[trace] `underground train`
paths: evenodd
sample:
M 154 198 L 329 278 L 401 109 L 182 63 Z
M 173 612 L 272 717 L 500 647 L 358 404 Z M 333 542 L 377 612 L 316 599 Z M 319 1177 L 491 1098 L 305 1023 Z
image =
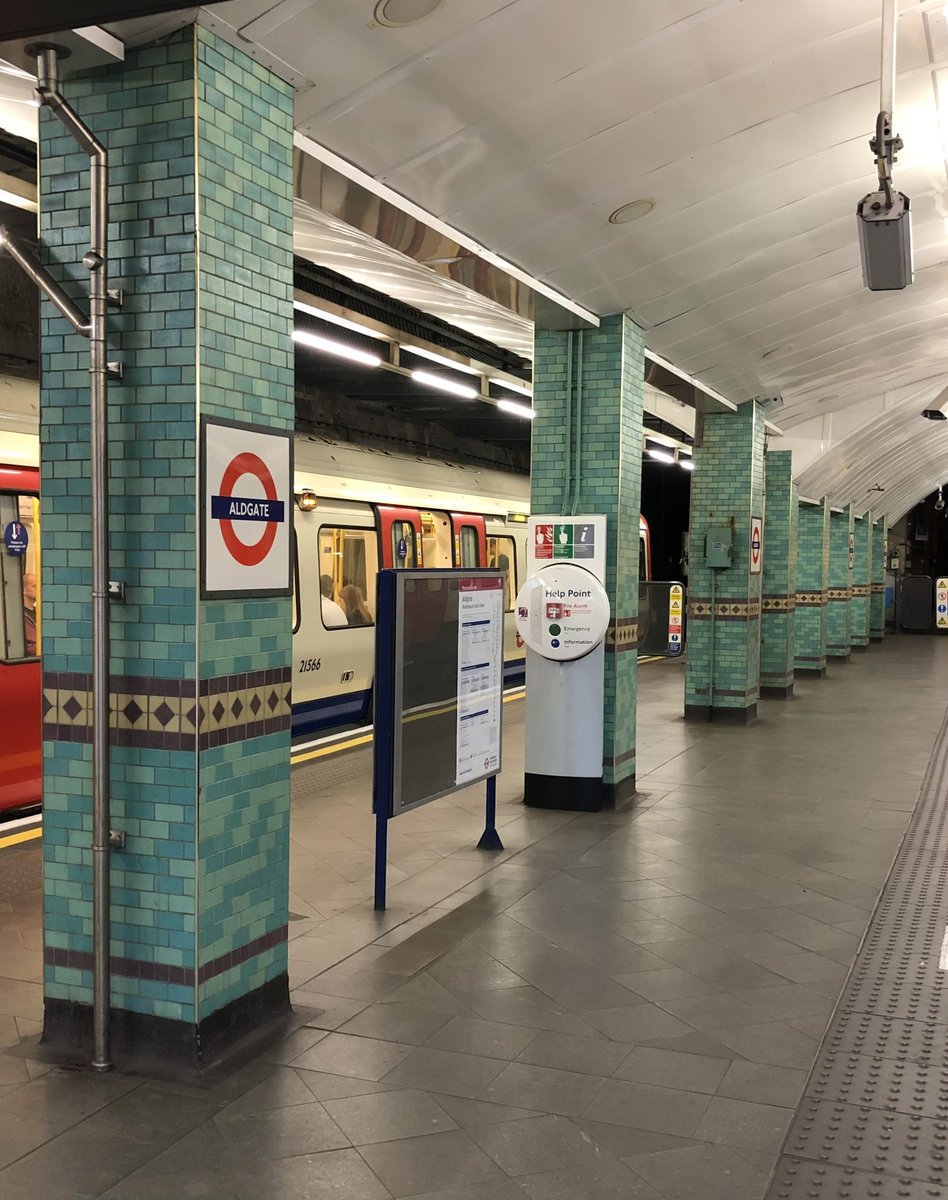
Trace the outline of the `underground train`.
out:
M 371 722 L 376 572 L 385 567 L 496 567 L 506 571 L 504 686 L 513 687 L 524 681 L 524 656 L 516 630 L 512 604 L 525 575 L 529 480 L 503 471 L 452 465 L 301 436 L 295 442 L 295 485 L 293 625 L 293 737 Z M 41 515 L 36 439 L 19 436 L 14 453 L 24 464 L 15 466 L 11 434 L 0 443 L 0 582 L 3 602 L 0 611 L 0 726 L 6 733 L 0 789 L 0 810 L 37 805 L 41 798 L 41 642 L 40 607 Z M 650 579 L 650 533 L 643 517 L 639 533 L 639 575 Z

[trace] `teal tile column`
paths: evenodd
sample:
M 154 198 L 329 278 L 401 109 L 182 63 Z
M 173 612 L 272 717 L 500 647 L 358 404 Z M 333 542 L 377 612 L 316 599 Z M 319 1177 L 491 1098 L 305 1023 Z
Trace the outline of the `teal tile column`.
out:
M 849 660 L 851 649 L 850 629 L 854 547 L 854 512 L 851 504 L 842 510 L 832 508 L 830 520 L 830 557 L 827 620 L 827 654 L 829 659 Z
M 228 1040 L 288 1007 L 287 978 L 290 628 L 290 598 L 202 601 L 199 580 L 199 423 L 205 414 L 292 431 L 294 417 L 292 333 L 292 90 L 268 71 L 206 30 L 192 27 L 155 46 L 131 51 L 124 64 L 67 81 L 63 91 L 110 151 L 111 284 L 124 290 L 124 306 L 110 317 L 110 356 L 124 363 L 125 382 L 109 386 L 111 576 L 126 585 L 126 602 L 111 608 L 111 825 L 128 839 L 112 860 L 112 997 L 116 1059 L 144 1044 L 166 1056 L 204 1062 Z M 90 515 L 87 347 L 49 304 L 43 304 L 42 481 L 44 501 L 45 1036 L 55 1045 L 81 1041 L 90 1027 L 91 975 Z M 87 160 L 45 109 L 41 112 L 41 234 L 49 267 L 82 301 L 87 275 L 80 262 L 88 239 Z
M 534 404 L 537 415 L 533 423 L 531 462 L 531 503 L 533 512 L 606 514 L 607 520 L 607 588 L 613 613 L 606 645 L 604 691 L 603 802 L 607 806 L 635 791 L 639 526 L 643 423 L 644 343 L 642 332 L 626 315 L 605 316 L 598 329 L 579 332 L 537 330 L 535 335 Z M 570 372 L 581 407 L 570 434 L 567 379 Z M 576 430 L 581 428 L 581 439 L 577 445 Z
M 762 524 L 764 516 L 764 416 L 756 401 L 742 405 L 736 412 L 707 414 L 696 430 L 695 463 L 691 489 L 689 582 L 685 717 L 749 722 L 756 718 L 760 681 L 760 628 L 763 573 L 752 573 L 752 522 Z M 732 561 L 727 568 L 711 568 L 705 562 L 706 537 L 710 530 L 729 529 L 732 545 Z
M 819 502 L 800 499 L 798 511 L 796 574 L 796 600 L 794 646 L 794 668 L 797 675 L 825 676 L 827 663 L 827 623 L 830 545 L 830 502 L 825 498 Z
M 872 557 L 872 520 L 871 513 L 854 517 L 853 570 L 852 595 L 850 606 L 850 646 L 853 651 L 866 651 L 869 645 L 870 600 Z
M 878 643 L 883 641 L 885 634 L 885 587 L 887 523 L 885 518 L 879 518 L 873 521 L 871 534 L 872 542 L 872 551 L 870 581 L 870 642 Z
M 766 451 L 765 456 L 765 519 L 764 530 L 760 670 L 761 696 L 780 699 L 791 697 L 793 690 L 798 496 L 792 477 L 792 456 L 790 451 Z

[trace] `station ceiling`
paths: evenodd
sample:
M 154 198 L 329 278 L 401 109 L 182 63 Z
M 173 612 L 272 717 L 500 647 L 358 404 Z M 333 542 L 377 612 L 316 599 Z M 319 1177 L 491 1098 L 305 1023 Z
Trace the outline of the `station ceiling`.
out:
M 803 492 L 886 512 L 892 520 L 947 478 L 948 424 L 922 420 L 920 410 L 941 405 L 948 381 L 948 175 L 948 5 L 942 0 L 900 0 L 894 128 L 906 142 L 895 169 L 896 186 L 912 198 L 916 282 L 902 293 L 868 293 L 861 284 L 855 205 L 875 184 L 869 141 L 878 109 L 882 0 L 588 0 L 229 0 L 199 10 L 110 26 L 124 41 L 147 41 L 177 21 L 200 19 L 296 84 L 296 132 L 418 207 L 596 315 L 628 309 L 645 328 L 649 348 L 734 402 L 767 397 Z M 639 219 L 613 225 L 609 215 L 637 200 Z

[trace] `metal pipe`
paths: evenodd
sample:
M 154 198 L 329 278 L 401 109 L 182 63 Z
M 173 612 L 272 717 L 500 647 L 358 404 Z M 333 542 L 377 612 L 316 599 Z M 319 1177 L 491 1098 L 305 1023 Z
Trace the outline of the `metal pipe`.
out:
M 880 86 L 880 110 L 888 115 L 894 123 L 894 105 L 898 9 L 897 0 L 882 0 L 882 32 Z
M 108 152 L 59 93 L 57 50 L 45 47 L 38 52 L 37 93 L 41 103 L 50 108 L 75 141 L 90 156 L 90 248 L 82 260 L 90 273 L 90 417 L 92 521 L 92 600 L 93 838 L 93 1070 L 106 1072 L 112 1068 L 110 1037 L 110 809 L 109 762 L 108 461 L 107 402 L 108 367 L 106 346 L 108 233 Z
M 567 355 L 565 396 L 566 400 L 566 443 L 564 487 L 560 507 L 560 512 L 565 515 L 571 490 L 572 450 L 572 402 L 573 380 L 573 331 L 567 331 L 566 336 Z
M 570 515 L 576 515 L 580 499 L 581 477 L 581 463 L 583 432 L 583 370 L 584 332 L 581 328 L 578 333 L 575 398 L 574 412 L 576 428 L 574 442 L 574 456 L 572 490 Z
M 56 306 L 78 333 L 88 337 L 91 329 L 90 322 L 64 290 L 52 277 L 15 235 L 0 225 L 0 249 L 5 249 L 9 255 Z

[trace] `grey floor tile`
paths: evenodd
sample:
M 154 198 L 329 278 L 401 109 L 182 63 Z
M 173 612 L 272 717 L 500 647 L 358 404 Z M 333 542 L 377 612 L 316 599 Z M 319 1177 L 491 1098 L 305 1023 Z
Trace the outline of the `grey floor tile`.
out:
M 367 970 L 341 965 L 329 969 L 321 973 L 317 972 L 306 981 L 306 990 L 355 1000 L 376 1001 L 390 995 L 403 985 L 400 977 L 385 972 Z
M 118 1136 L 95 1136 L 85 1133 L 78 1127 L 69 1130 L 26 1154 L 0 1172 L 0 1181 L 27 1189 L 48 1188 L 50 1192 L 74 1190 L 89 1196 L 98 1196 L 156 1156 L 159 1146 Z
M 411 1197 L 464 1184 L 483 1182 L 503 1182 L 506 1177 L 496 1164 L 465 1131 L 461 1130 L 366 1146 L 360 1152 L 383 1185 L 395 1197 Z
M 606 1153 L 585 1133 L 570 1120 L 562 1116 L 548 1115 L 525 1120 L 479 1127 L 471 1131 L 471 1135 L 478 1143 L 508 1175 L 515 1176 L 597 1161 Z
M 703 1032 L 715 1029 L 760 1023 L 762 1017 L 761 1010 L 744 1003 L 731 993 L 716 993 L 710 995 L 661 1000 L 659 1006 L 691 1027 Z
M 308 1104 L 301 1104 L 259 1112 L 222 1114 L 215 1119 L 215 1124 L 235 1155 L 257 1158 L 281 1158 L 346 1148 L 350 1141 L 329 1116 L 321 1103 L 313 1101 Z
M 682 969 L 674 967 L 664 969 L 618 975 L 616 980 L 651 1002 L 656 1002 L 666 999 L 705 995 L 727 989 Z
M 626 1007 L 587 1012 L 583 1014 L 587 1023 L 610 1039 L 632 1043 L 639 1043 L 658 1038 L 681 1036 L 694 1031 L 694 1027 L 653 1004 L 645 1003 Z
M 785 984 L 781 986 L 757 988 L 741 993 L 738 998 L 746 1005 L 757 1010 L 764 1018 L 787 1019 L 809 1017 L 820 1017 L 825 1025 L 829 1020 L 835 1005 L 834 1000 L 823 995 L 815 989 L 801 984 Z
M 511 1063 L 495 1078 L 485 1093 L 484 1098 L 495 1102 L 567 1116 L 580 1116 L 603 1085 L 602 1077 L 517 1063 Z
M 432 1097 L 452 1118 L 458 1125 L 465 1128 L 526 1119 L 543 1115 L 537 1111 L 439 1093 L 431 1093 Z
M 727 1098 L 715 1097 L 695 1131 L 695 1137 L 702 1140 L 763 1152 L 772 1152 L 775 1157 L 780 1151 L 793 1114 L 792 1109 Z
M 630 1168 L 618 1160 L 608 1159 L 601 1162 L 541 1172 L 521 1178 L 520 1183 L 530 1200 L 632 1200 L 667 1200 Z
M 584 1112 L 584 1119 L 614 1124 L 623 1124 L 638 1129 L 684 1137 L 692 1137 L 699 1122 L 710 1104 L 710 1097 L 692 1092 L 659 1087 L 620 1080 L 609 1080 Z
M 419 1046 L 452 1019 L 448 1015 L 405 1003 L 395 1003 L 385 1004 L 375 1003 L 364 1009 L 340 1027 L 338 1032 Z
M 300 1079 L 315 1099 L 320 1101 L 361 1095 L 378 1093 L 389 1090 L 388 1086 L 380 1082 L 303 1069 L 298 1072 Z
M 830 981 L 841 986 L 848 974 L 848 967 L 821 955 L 810 952 L 803 952 L 798 954 L 793 954 L 762 958 L 759 964 L 793 982 L 806 983 L 813 981 Z
M 602 1146 L 616 1157 L 625 1159 L 648 1153 L 656 1153 L 664 1150 L 682 1148 L 696 1144 L 692 1139 L 598 1121 L 581 1118 L 575 1122 Z
M 293 1067 L 303 1069 L 378 1081 L 412 1051 L 409 1046 L 388 1041 L 361 1037 L 334 1032 L 329 1034 L 310 1049 L 306 1051 L 293 1061 Z
M 731 1064 L 731 1060 L 686 1053 L 653 1047 L 636 1046 L 615 1073 L 616 1078 L 659 1086 L 709 1094 L 714 1094 Z
M 714 1145 L 700 1145 L 641 1156 L 629 1160 L 630 1167 L 659 1191 L 661 1195 L 678 1200 L 760 1200 L 765 1194 L 769 1175 L 755 1168 L 733 1149 Z
M 264 1050 L 261 1056 L 261 1060 L 274 1064 L 287 1065 L 305 1051 L 315 1045 L 327 1035 L 325 1030 L 305 1025 L 296 1029 Z
M 627 1044 L 596 1037 L 587 1037 L 549 1032 L 541 1032 L 517 1055 L 517 1061 L 592 1075 L 611 1076 L 630 1052 Z
M 413 1197 L 407 1200 L 525 1200 L 526 1194 L 518 1182 L 511 1179 L 501 1181 L 495 1180 L 489 1183 L 470 1184 Z
M 491 1082 L 504 1067 L 503 1061 L 486 1057 L 424 1047 L 420 1047 L 414 1050 L 383 1079 L 390 1086 L 414 1088 L 471 1098 L 484 1098 Z
M 349 1149 L 315 1154 L 306 1154 L 249 1165 L 247 1172 L 240 1184 L 242 1200 L 335 1200 L 390 1200 L 390 1194 L 357 1151 Z M 205 1200 L 217 1200 L 212 1195 Z
M 443 1132 L 459 1128 L 457 1124 L 427 1093 L 409 1089 L 400 1089 L 386 1092 L 329 1101 L 325 1102 L 325 1109 L 353 1145 L 359 1146 L 371 1143 Z
M 803 1093 L 807 1077 L 807 1071 L 746 1061 L 738 1060 L 731 1063 L 717 1090 L 719 1096 L 790 1108 L 796 1107 Z
M 799 1068 L 808 1070 L 811 1066 L 819 1043 L 813 1038 L 793 1028 L 787 1022 L 768 1022 L 748 1027 L 712 1031 L 712 1037 L 735 1050 L 739 1055 L 752 1061 Z
M 426 1045 L 432 1048 L 456 1051 L 464 1053 L 510 1061 L 534 1039 L 536 1031 L 522 1026 L 478 1019 L 455 1017 L 426 1040 Z

